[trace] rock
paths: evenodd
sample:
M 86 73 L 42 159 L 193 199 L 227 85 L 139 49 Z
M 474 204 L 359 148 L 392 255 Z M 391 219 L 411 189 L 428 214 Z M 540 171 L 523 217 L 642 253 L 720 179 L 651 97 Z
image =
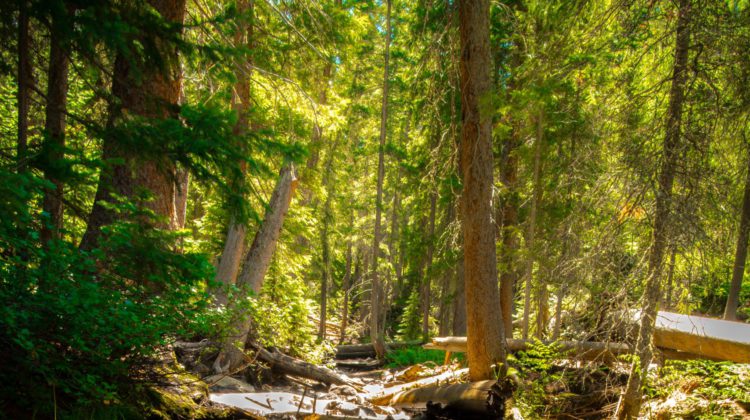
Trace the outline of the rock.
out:
M 203 379 L 209 386 L 210 393 L 248 393 L 255 392 L 255 388 L 251 385 L 241 380 L 229 376 L 221 375 L 214 375 Z

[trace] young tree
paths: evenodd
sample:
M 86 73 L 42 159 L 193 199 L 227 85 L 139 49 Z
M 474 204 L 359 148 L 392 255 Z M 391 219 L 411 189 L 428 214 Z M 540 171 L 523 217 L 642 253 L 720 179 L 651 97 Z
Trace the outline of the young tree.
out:
M 739 296 L 744 275 L 748 244 L 748 240 L 750 236 L 750 150 L 748 153 L 748 160 L 747 173 L 745 179 L 742 208 L 741 212 L 732 277 L 728 293 L 728 297 L 724 311 L 723 318 L 727 320 L 737 320 L 737 308 L 739 304 Z
M 381 315 L 381 302 L 383 291 L 379 273 L 379 263 L 381 234 L 381 223 L 383 184 L 385 173 L 384 158 L 387 130 L 388 106 L 389 51 L 391 40 L 391 0 L 386 0 L 386 23 L 383 82 L 382 87 L 382 99 L 378 159 L 377 186 L 375 208 L 375 220 L 372 253 L 372 285 L 370 319 L 370 332 L 372 340 L 378 359 L 383 359 L 385 355 L 384 328 L 380 321 Z

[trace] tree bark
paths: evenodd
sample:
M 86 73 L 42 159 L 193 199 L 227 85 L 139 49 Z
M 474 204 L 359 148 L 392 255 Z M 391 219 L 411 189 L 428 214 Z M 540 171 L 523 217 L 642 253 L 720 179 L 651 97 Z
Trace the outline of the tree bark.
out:
M 40 235 L 42 242 L 46 243 L 54 238 L 59 238 L 59 233 L 62 228 L 63 216 L 62 200 L 63 196 L 63 185 L 56 170 L 64 159 L 66 113 L 67 103 L 69 61 L 68 53 L 61 44 L 65 31 L 69 29 L 69 16 L 60 17 L 54 16 L 51 27 L 46 110 L 45 123 L 46 138 L 44 142 L 43 151 L 44 171 L 45 179 L 55 187 L 45 190 L 43 200 L 43 211 L 49 215 L 49 223 L 43 224 Z M 72 15 L 75 9 L 71 6 L 67 6 L 68 15 Z
M 496 310 L 499 297 L 495 243 L 495 231 L 492 220 L 492 197 L 493 175 L 492 150 L 492 110 L 488 108 L 492 94 L 489 22 L 489 2 L 485 0 L 461 0 L 458 5 L 461 46 L 460 73 L 462 92 L 462 135 L 460 149 L 460 165 L 463 183 L 462 208 L 464 239 L 464 261 L 467 316 L 468 358 L 471 380 L 489 379 L 492 375 L 492 365 L 498 363 L 505 364 L 504 329 L 501 312 Z
M 217 304 L 226 305 L 227 301 L 226 288 L 236 284 L 237 277 L 244 248 L 247 230 L 246 224 L 240 220 L 237 214 L 233 214 L 230 218 L 224 248 L 219 261 L 215 279 L 220 286 L 215 293 Z M 251 108 L 251 66 L 252 62 L 250 58 L 235 63 L 235 71 L 237 79 L 233 90 L 232 105 L 238 119 L 233 129 L 233 134 L 239 137 L 247 134 L 249 127 L 249 115 Z M 234 43 L 237 48 L 243 45 L 253 49 L 253 1 L 240 0 L 237 4 L 239 15 L 247 14 L 249 19 L 247 23 L 240 22 L 234 37 Z M 246 169 L 245 162 L 240 162 L 241 170 L 244 176 Z
M 172 229 L 176 227 L 175 192 L 176 167 L 175 162 L 166 157 L 147 159 L 119 143 L 115 137 L 106 136 L 103 145 L 103 159 L 107 162 L 120 161 L 101 171 L 94 206 L 89 217 L 87 229 L 81 243 L 81 248 L 90 249 L 97 246 L 102 227 L 115 221 L 116 215 L 104 207 L 101 202 L 112 202 L 112 194 L 133 199 L 142 189 L 153 193 L 153 199 L 140 204 L 151 210 L 161 219 L 156 226 Z M 112 94 L 117 100 L 111 103 L 109 108 L 108 127 L 114 127 L 130 114 L 151 118 L 169 119 L 176 118 L 181 88 L 181 70 L 176 47 L 157 39 L 162 61 L 166 64 L 164 69 L 152 68 L 132 68 L 133 61 L 121 53 L 116 57 L 112 87 Z M 149 3 L 167 23 L 182 24 L 186 11 L 185 0 L 150 0 Z
M 665 140 L 663 146 L 663 154 L 656 195 L 656 211 L 654 222 L 651 250 L 649 257 L 647 279 L 643 299 L 643 311 L 636 350 L 639 360 L 634 361 L 618 417 L 622 419 L 637 417 L 641 408 L 642 388 L 646 381 L 647 369 L 652 360 L 653 352 L 651 343 L 660 297 L 660 286 L 664 253 L 668 241 L 667 233 L 671 210 L 672 191 L 675 175 L 680 143 L 682 114 L 688 70 L 687 66 L 689 53 L 690 35 L 691 0 L 680 0 L 676 33 L 673 74 L 666 120 Z
M 529 321 L 531 306 L 531 299 L 533 280 L 533 271 L 535 260 L 534 249 L 536 222 L 538 207 L 541 202 L 542 189 L 541 182 L 541 152 L 543 145 L 543 110 L 540 109 L 537 121 L 537 133 L 534 143 L 533 189 L 533 194 L 527 227 L 526 239 L 527 259 L 525 273 L 524 307 L 522 327 L 522 337 L 527 340 L 529 333 Z
M 252 292 L 257 295 L 262 289 L 263 281 L 271 262 L 283 224 L 284 219 L 288 211 L 297 183 L 292 164 L 286 164 L 280 171 L 279 179 L 273 192 L 263 221 L 244 259 L 242 270 L 237 282 L 241 292 Z M 234 370 L 241 362 L 232 350 L 235 343 L 239 343 L 240 348 L 244 348 L 251 326 L 251 320 L 249 314 L 242 313 L 233 323 L 225 340 L 223 348 L 214 365 L 215 373 L 223 373 Z
M 379 250 L 381 238 L 381 219 L 384 172 L 384 154 L 387 132 L 388 85 L 389 69 L 389 53 L 391 38 L 391 0 L 386 0 L 387 5 L 386 20 L 386 37 L 385 42 L 383 88 L 379 144 L 377 184 L 374 235 L 372 254 L 372 284 L 370 318 L 370 332 L 378 358 L 382 360 L 385 354 L 384 327 L 380 325 L 380 308 L 382 288 L 378 270 Z
M 727 320 L 737 320 L 736 312 L 739 305 L 739 300 L 742 282 L 744 275 L 748 244 L 748 239 L 750 236 L 750 150 L 748 153 L 748 171 L 746 175 L 743 198 L 743 202 L 736 248 L 732 279 L 724 312 L 723 318 Z

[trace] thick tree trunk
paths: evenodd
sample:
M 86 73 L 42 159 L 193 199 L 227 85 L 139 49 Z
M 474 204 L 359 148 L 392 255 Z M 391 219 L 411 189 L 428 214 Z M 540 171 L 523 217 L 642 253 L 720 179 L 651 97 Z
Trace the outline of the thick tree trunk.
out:
M 739 305 L 740 292 L 744 274 L 747 254 L 748 243 L 748 239 L 750 235 L 750 152 L 748 152 L 748 166 L 745 183 L 742 210 L 740 221 L 732 278 L 727 301 L 723 316 L 727 320 L 737 320 L 736 312 Z
M 18 48 L 17 55 L 18 57 L 17 78 L 18 89 L 17 94 L 17 106 L 18 110 L 17 121 L 17 140 L 16 163 L 17 173 L 26 172 L 27 164 L 28 130 L 28 117 L 30 102 L 30 96 L 32 80 L 32 70 L 29 56 L 30 52 L 29 15 L 27 8 L 29 7 L 26 0 L 19 0 L 18 37 Z
M 243 292 L 252 292 L 257 295 L 261 292 L 263 281 L 271 262 L 283 224 L 284 219 L 288 211 L 297 184 L 297 180 L 292 165 L 288 164 L 281 169 L 279 179 L 273 192 L 263 221 L 244 259 L 242 270 L 237 282 L 238 288 Z M 240 348 L 244 348 L 251 326 L 251 320 L 249 314 L 240 314 L 232 325 L 224 343 L 224 347 L 214 363 L 214 370 L 218 373 L 232 372 L 243 361 L 234 356 L 238 354 L 232 350 L 235 343 L 239 343 Z
M 234 213 L 230 218 L 223 250 L 218 265 L 215 280 L 222 286 L 215 291 L 217 304 L 227 305 L 226 288 L 235 284 L 240 267 L 241 260 L 245 245 L 247 225 Z M 234 110 L 237 114 L 237 121 L 233 129 L 233 135 L 242 136 L 247 133 L 250 125 L 249 118 L 251 107 L 251 60 L 248 56 L 246 60 L 239 61 L 235 65 L 237 81 L 233 89 L 232 104 Z M 253 49 L 253 1 L 240 0 L 237 4 L 239 15 L 247 14 L 249 22 L 238 21 L 240 26 L 235 33 L 234 40 L 235 47 L 246 46 Z M 246 171 L 245 163 L 241 161 L 240 165 L 243 175 Z
M 115 221 L 116 215 L 105 207 L 101 202 L 112 202 L 112 194 L 132 198 L 141 190 L 151 191 L 153 198 L 140 204 L 153 211 L 161 220 L 156 224 L 160 227 L 174 229 L 176 225 L 175 192 L 176 167 L 174 162 L 166 157 L 147 160 L 136 152 L 120 144 L 116 138 L 109 136 L 104 139 L 103 158 L 108 162 L 115 160 L 123 161 L 101 171 L 94 206 L 89 217 L 87 229 L 81 243 L 82 249 L 91 249 L 97 245 L 102 227 Z M 125 113 L 151 118 L 176 118 L 177 108 L 181 90 L 181 71 L 176 47 L 157 40 L 165 67 L 164 71 L 151 67 L 135 69 L 130 67 L 134 62 L 122 54 L 116 56 L 112 88 L 112 94 L 117 100 L 110 104 L 108 126 L 113 127 L 121 122 Z M 186 9 L 184 0 L 151 0 L 150 3 L 166 22 L 182 25 Z
M 527 259 L 525 273 L 524 307 L 522 327 L 522 337 L 527 340 L 529 333 L 529 322 L 531 307 L 531 298 L 533 282 L 533 271 L 535 260 L 534 249 L 536 222 L 538 207 L 541 202 L 542 191 L 541 180 L 541 153 L 543 145 L 543 131 L 544 133 L 543 111 L 541 109 L 537 121 L 537 133 L 534 143 L 533 189 L 533 195 L 527 223 L 526 244 L 527 254 Z
M 43 155 L 45 178 L 55 187 L 45 190 L 43 201 L 43 211 L 49 215 L 49 224 L 43 224 L 41 232 L 41 239 L 44 244 L 54 238 L 59 238 L 59 233 L 62 227 L 63 217 L 63 208 L 62 204 L 63 192 L 63 184 L 55 170 L 57 166 L 64 158 L 66 114 L 67 102 L 69 61 L 68 53 L 60 43 L 68 26 L 68 16 L 61 19 L 53 18 L 50 40 L 46 114 L 45 119 L 45 129 L 47 137 L 44 142 Z M 68 13 L 72 14 L 74 10 L 72 7 L 67 7 Z
M 489 379 L 492 375 L 492 365 L 497 363 L 505 364 L 504 329 L 501 312 L 496 310 L 499 299 L 495 238 L 492 219 L 492 197 L 493 175 L 492 150 L 492 113 L 483 106 L 492 95 L 489 23 L 489 2 L 485 0 L 460 0 L 459 5 L 459 18 L 461 45 L 460 72 L 462 92 L 462 135 L 460 149 L 460 165 L 463 183 L 462 206 L 464 237 L 464 261 L 467 316 L 468 358 L 471 380 Z
M 656 196 L 656 211 L 654 222 L 651 250 L 649 257 L 647 278 L 643 299 L 643 311 L 636 350 L 639 359 L 633 363 L 629 379 L 620 410 L 618 414 L 619 418 L 637 418 L 641 406 L 642 388 L 646 380 L 647 370 L 653 355 L 652 338 L 660 297 L 660 286 L 664 253 L 668 241 L 667 233 L 671 210 L 672 191 L 680 145 L 682 112 L 688 71 L 687 66 L 690 41 L 690 28 L 691 0 L 680 0 L 677 23 L 673 74 L 666 120 L 666 128 L 661 169 L 659 175 Z
M 381 316 L 380 310 L 382 289 L 378 270 L 379 250 L 381 238 L 381 221 L 384 173 L 384 153 L 387 131 L 388 84 L 389 70 L 389 53 L 391 37 L 391 0 L 386 0 L 387 5 L 385 50 L 384 57 L 383 95 L 382 99 L 378 165 L 377 187 L 375 208 L 376 212 L 372 253 L 372 284 L 370 318 L 370 333 L 379 359 L 383 359 L 385 354 L 384 333 L 384 326 L 379 325 Z

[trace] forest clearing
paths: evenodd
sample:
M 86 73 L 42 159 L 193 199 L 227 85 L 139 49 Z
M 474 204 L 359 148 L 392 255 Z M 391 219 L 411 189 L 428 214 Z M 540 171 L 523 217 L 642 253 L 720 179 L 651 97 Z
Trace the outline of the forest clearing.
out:
M 0 7 L 0 419 L 672 419 L 750 419 L 750 282 L 744 280 L 750 232 L 750 0 L 7 0 Z

